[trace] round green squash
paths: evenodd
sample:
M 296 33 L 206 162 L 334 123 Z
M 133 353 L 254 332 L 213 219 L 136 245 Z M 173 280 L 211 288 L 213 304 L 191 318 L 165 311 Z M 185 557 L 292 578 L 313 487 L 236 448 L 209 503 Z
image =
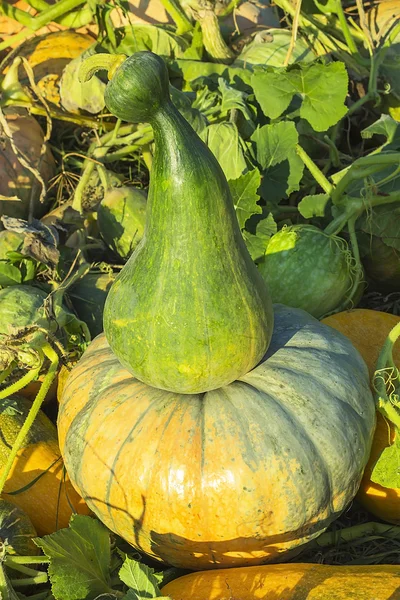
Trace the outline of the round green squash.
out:
M 162 59 L 151 52 L 138 52 L 130 57 L 116 70 L 106 88 L 105 99 L 109 111 L 125 121 L 149 121 L 154 129 L 155 148 L 148 196 L 145 231 L 141 241 L 118 276 L 107 297 L 104 313 L 104 330 L 111 348 L 123 365 L 140 380 L 155 387 L 180 393 L 200 393 L 228 384 L 254 367 L 261 359 L 269 345 L 273 324 L 272 306 L 266 285 L 247 251 L 237 220 L 228 183 L 215 157 L 170 101 L 168 71 Z
M 100 233 L 107 246 L 122 258 L 126 260 L 142 239 L 145 225 L 147 196 L 146 192 L 132 186 L 123 186 L 116 188 L 112 188 L 106 192 L 97 209 L 97 220 Z
M 22 509 L 11 502 L 0 497 L 0 542 L 7 542 L 7 553 L 27 556 L 38 555 L 39 549 L 34 542 L 32 538 L 37 537 L 37 533 L 29 517 Z
M 351 290 L 354 279 L 354 261 L 345 240 L 336 236 L 329 236 L 317 227 L 310 225 L 295 225 L 284 228 L 271 237 L 264 260 L 259 266 L 260 273 L 267 283 L 273 302 L 280 303 L 305 310 L 318 319 L 333 310 L 343 303 Z
M 102 334 L 95 339 L 68 377 L 60 401 L 58 425 L 60 447 L 71 482 L 100 520 L 135 547 L 156 559 L 178 567 L 197 569 L 254 565 L 287 558 L 289 552 L 319 535 L 337 518 L 356 494 L 370 451 L 375 424 L 375 407 L 370 387 L 367 367 L 358 352 L 346 337 L 320 322 L 304 311 L 276 305 L 273 336 L 267 354 L 256 368 L 229 385 L 198 395 L 176 394 L 145 385 L 123 368 Z

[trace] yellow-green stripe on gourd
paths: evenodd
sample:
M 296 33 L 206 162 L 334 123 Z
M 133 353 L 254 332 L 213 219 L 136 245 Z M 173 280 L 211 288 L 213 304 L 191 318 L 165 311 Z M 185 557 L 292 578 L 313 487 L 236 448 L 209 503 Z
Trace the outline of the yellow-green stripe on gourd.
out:
M 179 393 L 201 393 L 230 383 L 250 370 L 260 361 L 268 347 L 273 327 L 272 306 L 266 285 L 253 263 L 242 238 L 227 181 L 215 157 L 173 105 L 169 97 L 168 71 L 161 58 L 150 52 L 138 52 L 130 57 L 116 70 L 106 88 L 105 98 L 108 109 L 122 120 L 150 122 L 154 130 L 155 148 L 147 206 L 145 231 L 142 239 L 110 290 L 104 310 L 104 330 L 113 351 L 125 367 L 140 380 L 155 387 Z
M 198 569 L 252 565 L 275 560 L 319 535 L 341 513 L 356 494 L 370 451 L 375 423 L 375 405 L 369 386 L 368 370 L 360 355 L 347 338 L 303 311 L 278 305 L 274 307 L 275 325 L 268 353 L 256 368 L 229 385 L 203 394 L 177 394 L 147 386 L 124 369 L 102 335 L 95 339 L 67 378 L 60 401 L 58 425 L 61 452 L 72 483 L 101 521 L 135 547 L 156 559 L 180 567 Z

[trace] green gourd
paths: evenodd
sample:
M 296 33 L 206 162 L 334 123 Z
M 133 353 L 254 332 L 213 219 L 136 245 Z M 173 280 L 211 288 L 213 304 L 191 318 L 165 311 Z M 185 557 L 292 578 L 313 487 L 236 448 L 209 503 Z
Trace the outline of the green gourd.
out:
M 215 157 L 173 105 L 169 96 L 168 72 L 162 59 L 151 52 L 138 52 L 124 61 L 111 75 L 105 94 L 106 107 L 117 117 L 130 122 L 150 122 L 154 131 L 155 148 L 148 199 L 144 237 L 113 284 L 106 301 L 104 315 L 104 329 L 111 348 L 123 365 L 142 381 L 158 388 L 181 393 L 200 393 L 226 385 L 248 372 L 261 360 L 269 345 L 273 326 L 273 310 L 267 287 L 251 259 L 241 235 L 227 181 Z

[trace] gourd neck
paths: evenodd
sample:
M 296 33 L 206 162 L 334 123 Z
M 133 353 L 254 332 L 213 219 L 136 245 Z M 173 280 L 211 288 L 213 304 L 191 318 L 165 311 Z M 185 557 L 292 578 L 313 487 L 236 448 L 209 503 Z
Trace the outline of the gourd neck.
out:
M 166 142 L 168 145 L 168 152 L 172 155 L 175 150 L 180 150 L 184 147 L 190 148 L 203 146 L 203 143 L 193 129 L 174 106 L 172 101 L 168 100 L 155 114 L 150 122 L 154 131 L 155 149 L 156 154 Z

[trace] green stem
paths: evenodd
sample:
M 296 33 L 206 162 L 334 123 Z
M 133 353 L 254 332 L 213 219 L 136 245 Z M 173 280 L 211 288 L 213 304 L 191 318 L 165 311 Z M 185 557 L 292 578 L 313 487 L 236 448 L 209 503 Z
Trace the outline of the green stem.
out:
M 13 360 L 10 365 L 5 369 L 3 371 L 0 375 L 0 385 L 5 381 L 15 368 L 15 364 Z
M 350 543 L 360 538 L 368 536 L 376 536 L 394 539 L 400 539 L 400 527 L 376 522 L 368 522 L 335 531 L 324 533 L 315 540 L 314 539 L 307 548 L 324 548 L 338 545 L 341 543 Z
M 5 16 L 17 21 L 34 32 L 76 8 L 85 2 L 85 0 L 60 0 L 53 5 L 48 7 L 39 14 L 34 16 L 30 15 L 24 11 L 6 3 L 7 4 L 1 3 L 1 10 Z
M 8 563 L 11 562 L 15 564 L 46 564 L 50 563 L 50 559 L 45 556 L 12 556 L 8 555 L 5 559 L 5 563 L 8 567 Z
M 213 8 L 206 6 L 196 11 L 196 20 L 198 20 L 200 24 L 203 36 L 203 43 L 206 50 L 212 60 L 219 63 L 228 64 L 232 62 L 235 56 L 225 42 L 222 36 L 217 16 L 215 13 Z
M 0 400 L 2 400 L 13 394 L 17 393 L 38 377 L 42 365 L 37 367 L 30 370 L 22 377 L 17 381 L 10 385 L 0 391 Z
M 48 582 L 48 575 L 44 572 L 39 573 L 41 574 L 34 576 L 36 577 L 24 578 L 12 579 L 10 580 L 13 587 L 24 587 L 34 585 L 43 584 Z
M 164 7 L 167 12 L 172 18 L 176 25 L 176 32 L 178 35 L 182 35 L 194 29 L 190 20 L 182 8 L 178 0 L 161 0 Z
M 78 77 L 80 82 L 84 83 L 91 79 L 98 70 L 106 70 L 108 74 L 108 78 L 111 80 L 115 72 L 119 67 L 126 60 L 127 56 L 123 54 L 114 55 L 103 53 L 99 53 L 90 56 L 84 60 L 79 69 Z
M 358 49 L 350 30 L 349 25 L 344 12 L 341 0 L 336 0 L 336 13 L 338 17 L 340 26 L 345 39 L 347 45 L 351 53 L 355 55 L 359 55 Z
M 13 466 L 16 457 L 28 432 L 30 429 L 50 388 L 57 373 L 59 361 L 58 355 L 47 342 L 42 349 L 44 355 L 51 361 L 48 372 L 45 377 L 38 393 L 29 411 L 24 423 L 19 432 L 15 440 L 0 477 L 0 496 L 3 491 L 6 481 Z
M 298 143 L 296 146 L 296 152 L 315 179 L 326 193 L 329 195 L 332 193 L 333 187 L 332 185 L 322 172 L 301 146 Z
M 400 405 L 399 396 L 396 392 L 395 382 L 398 384 L 400 380 L 400 373 L 393 359 L 393 347 L 400 335 L 400 323 L 398 323 L 389 333 L 379 355 L 373 380 L 373 384 L 376 394 L 376 401 L 378 410 L 400 430 Z
M 11 569 L 18 572 L 22 573 L 31 577 L 34 577 L 42 573 L 42 571 L 35 570 L 33 569 L 17 563 L 13 563 L 12 560 L 10 561 L 5 561 L 6 566 Z
M 11 584 L 11 583 L 6 574 L 2 563 L 0 563 L 0 596 L 1 600 L 19 600 L 19 599 Z
M 153 158 L 150 148 L 150 146 L 151 145 L 147 144 L 143 146 L 142 151 L 142 156 L 148 170 L 151 171 Z

